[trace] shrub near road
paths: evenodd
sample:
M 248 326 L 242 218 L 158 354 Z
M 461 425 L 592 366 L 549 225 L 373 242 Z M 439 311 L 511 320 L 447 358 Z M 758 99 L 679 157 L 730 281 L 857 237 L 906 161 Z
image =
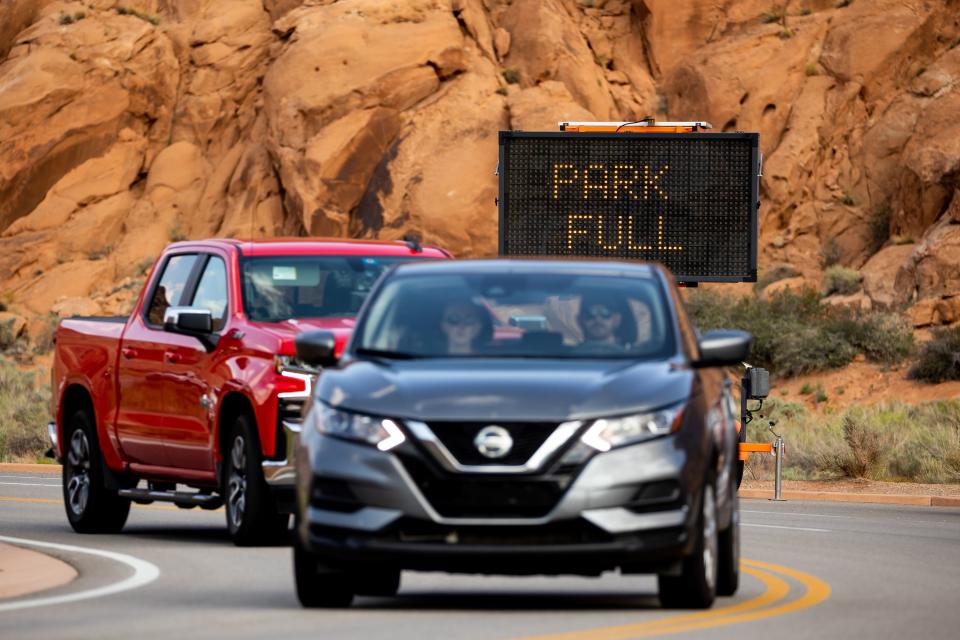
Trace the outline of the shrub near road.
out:
M 0 462 L 19 461 L 37 462 L 46 447 L 43 427 L 49 420 L 49 405 L 50 401 L 49 388 L 36 385 L 35 373 L 31 371 L 21 371 L 10 361 L 0 358 Z
M 701 331 L 732 326 L 751 332 L 754 337 L 751 364 L 764 367 L 783 377 L 842 367 L 850 363 L 858 355 L 863 354 L 867 360 L 884 364 L 896 363 L 910 356 L 914 348 L 912 329 L 897 315 L 874 312 L 864 312 L 846 307 L 837 307 L 821 304 L 821 296 L 817 291 L 807 290 L 796 293 L 788 289 L 764 297 L 756 296 L 735 298 L 705 290 L 692 291 L 687 301 L 688 310 Z
M 787 445 L 784 460 L 784 478 L 796 480 L 815 480 L 845 477 L 935 483 L 960 483 L 960 399 L 911 404 L 893 403 L 870 406 L 853 406 L 841 413 L 810 412 L 803 404 L 770 398 L 763 413 L 778 422 L 777 430 L 783 434 Z M 772 478 L 773 458 L 755 457 L 749 461 L 747 477 Z M 764 441 L 773 440 L 769 433 L 757 428 L 750 435 Z

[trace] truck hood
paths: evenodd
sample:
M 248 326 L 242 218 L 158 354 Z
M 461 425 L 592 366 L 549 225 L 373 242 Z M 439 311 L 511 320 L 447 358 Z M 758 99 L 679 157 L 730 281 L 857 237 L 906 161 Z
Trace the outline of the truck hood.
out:
M 356 319 L 352 317 L 338 317 L 336 318 L 315 318 L 293 319 L 272 323 L 257 323 L 257 327 L 278 340 L 280 344 L 279 351 L 280 355 L 294 355 L 294 339 L 297 334 L 305 331 L 324 330 L 332 332 L 336 337 L 336 353 L 340 355 L 356 323 Z
M 428 421 L 475 421 L 498 420 L 533 421 L 561 421 L 640 412 L 687 400 L 691 392 L 694 373 L 688 369 L 668 361 L 642 362 L 617 360 L 431 359 L 407 361 L 352 361 L 339 370 L 327 370 L 320 378 L 317 398 L 331 405 L 364 413 Z

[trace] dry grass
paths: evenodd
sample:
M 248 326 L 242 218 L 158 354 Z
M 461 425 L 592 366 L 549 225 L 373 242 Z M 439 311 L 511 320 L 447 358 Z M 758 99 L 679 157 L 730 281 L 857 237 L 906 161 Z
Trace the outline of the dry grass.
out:
M 45 385 L 38 384 L 36 372 L 19 370 L 14 364 L 5 359 L 0 359 L 0 461 L 41 461 L 47 447 L 45 435 L 45 426 L 49 419 L 50 389 Z
M 809 412 L 802 404 L 770 398 L 764 415 L 777 421 L 776 428 L 785 439 L 784 478 L 798 480 L 818 480 L 830 478 L 863 478 L 877 480 L 934 483 L 960 483 L 960 399 L 940 401 L 911 405 L 898 402 L 868 407 L 856 406 L 837 414 Z M 773 471 L 773 458 L 754 456 L 749 463 L 748 477 L 771 478 Z M 751 426 L 748 435 L 751 440 L 771 443 L 772 435 L 757 426 Z

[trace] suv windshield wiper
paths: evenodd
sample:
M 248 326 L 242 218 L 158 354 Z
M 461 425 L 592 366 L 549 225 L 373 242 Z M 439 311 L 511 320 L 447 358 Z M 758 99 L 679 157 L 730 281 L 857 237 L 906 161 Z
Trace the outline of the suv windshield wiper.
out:
M 419 358 L 419 355 L 402 352 L 362 347 L 359 347 L 354 350 L 354 354 L 361 356 L 368 356 L 378 358 L 403 360 Z

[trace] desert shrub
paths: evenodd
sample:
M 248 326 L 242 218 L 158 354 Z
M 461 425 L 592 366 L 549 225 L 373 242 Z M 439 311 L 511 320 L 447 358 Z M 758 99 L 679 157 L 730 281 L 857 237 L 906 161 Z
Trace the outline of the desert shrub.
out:
M 849 295 L 854 293 L 860 289 L 863 278 L 859 271 L 838 265 L 833 265 L 827 269 L 824 275 L 824 291 L 825 295 L 839 294 L 842 295 Z
M 931 483 L 960 482 L 960 399 L 948 400 L 911 405 L 895 403 L 867 407 L 854 406 L 839 414 L 815 413 L 798 403 L 769 398 L 764 407 L 765 420 L 752 422 L 748 435 L 752 441 L 771 442 L 773 437 L 766 429 L 766 418 L 777 421 L 776 430 L 784 436 L 786 447 L 784 462 L 785 478 L 816 479 L 841 477 L 861 477 L 884 480 L 902 480 Z M 774 460 L 768 456 L 752 456 L 749 463 L 752 476 L 772 478 Z
M 908 377 L 930 383 L 938 383 L 950 380 L 960 380 L 960 325 L 950 328 L 937 328 L 932 331 L 933 338 L 921 347 L 917 360 L 908 372 Z
M 36 459 L 46 449 L 45 432 L 45 425 L 49 419 L 49 407 L 50 397 L 49 388 L 36 385 L 34 372 L 21 372 L 9 361 L 0 358 L 0 461 L 29 458 Z
M 841 421 L 844 441 L 847 447 L 834 455 L 834 464 L 837 470 L 847 477 L 877 479 L 885 477 L 893 451 L 899 440 L 896 425 L 899 420 L 894 420 L 890 413 L 872 412 L 857 406 L 843 414 Z
M 13 347 L 16 342 L 16 337 L 14 334 L 14 320 L 11 319 L 5 322 L 0 322 L 0 352 L 5 352 Z
M 59 315 L 55 313 L 49 313 L 45 319 L 34 341 L 34 352 L 38 354 L 43 354 L 48 353 L 53 350 L 56 331 L 60 321 Z
M 787 289 L 768 296 L 729 297 L 707 290 L 692 290 L 687 301 L 687 308 L 696 326 L 702 331 L 719 328 L 734 328 L 748 331 L 755 336 L 750 359 L 755 366 L 765 367 L 775 374 L 787 377 L 844 366 L 862 353 L 868 360 L 890 364 L 903 360 L 912 353 L 913 341 L 911 328 L 896 316 L 874 312 L 865 313 L 845 307 L 835 307 L 821 304 L 820 294 L 809 289 L 797 292 Z

